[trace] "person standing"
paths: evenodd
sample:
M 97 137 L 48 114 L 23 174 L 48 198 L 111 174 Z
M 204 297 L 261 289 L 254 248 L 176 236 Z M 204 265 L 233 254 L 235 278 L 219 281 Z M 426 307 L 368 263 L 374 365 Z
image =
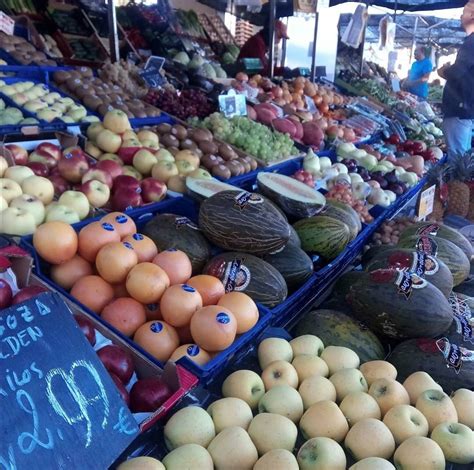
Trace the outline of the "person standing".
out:
M 448 149 L 448 158 L 454 155 L 464 154 L 471 148 L 474 123 L 474 0 L 470 0 L 466 5 L 461 16 L 461 24 L 466 32 L 467 36 L 458 52 L 454 65 L 447 64 L 438 70 L 438 74 L 446 80 L 443 97 L 442 108 L 444 115 L 443 129 Z
M 429 87 L 428 83 L 430 75 L 433 70 L 433 65 L 431 61 L 427 56 L 426 48 L 422 46 L 418 46 L 415 50 L 414 54 L 415 60 L 409 72 L 408 78 L 403 82 L 403 88 L 407 91 L 425 100 L 428 96 L 429 91 Z

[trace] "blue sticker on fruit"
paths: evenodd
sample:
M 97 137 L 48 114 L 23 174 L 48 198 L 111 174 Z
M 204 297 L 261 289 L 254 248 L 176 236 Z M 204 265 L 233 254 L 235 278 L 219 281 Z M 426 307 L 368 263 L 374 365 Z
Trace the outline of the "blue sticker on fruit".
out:
M 133 239 L 139 241 L 143 240 L 144 238 L 144 236 L 142 234 L 136 233 L 133 235 Z
M 158 308 L 158 304 L 154 303 L 153 304 L 149 304 L 145 307 L 150 311 L 156 311 Z
M 193 293 L 197 291 L 192 287 L 188 285 L 184 284 L 182 287 L 183 290 L 187 292 L 192 293 Z
M 170 248 L 165 251 L 169 252 L 174 252 L 179 251 L 175 248 Z
M 193 357 L 197 356 L 200 352 L 200 347 L 194 344 L 187 347 L 187 354 L 192 357 Z
M 127 222 L 128 221 L 128 217 L 124 215 L 118 215 L 115 219 L 117 223 L 123 224 Z
M 219 323 L 224 324 L 228 324 L 230 323 L 230 319 L 229 315 L 223 312 L 221 312 L 217 314 L 216 319 Z
M 111 232 L 115 230 L 113 225 L 109 223 L 102 223 L 102 228 L 108 231 L 112 231 Z
M 127 242 L 123 242 L 123 244 L 126 248 L 134 250 L 133 249 L 133 245 L 131 243 Z
M 155 322 L 151 324 L 150 329 L 151 331 L 155 333 L 159 333 L 163 330 L 163 326 L 161 322 Z

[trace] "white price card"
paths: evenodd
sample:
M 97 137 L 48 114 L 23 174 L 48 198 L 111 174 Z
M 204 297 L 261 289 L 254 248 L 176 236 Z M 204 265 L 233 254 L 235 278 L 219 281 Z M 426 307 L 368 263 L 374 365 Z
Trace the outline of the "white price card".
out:
M 436 187 L 436 184 L 421 192 L 418 204 L 418 220 L 422 220 L 433 212 L 434 199 Z

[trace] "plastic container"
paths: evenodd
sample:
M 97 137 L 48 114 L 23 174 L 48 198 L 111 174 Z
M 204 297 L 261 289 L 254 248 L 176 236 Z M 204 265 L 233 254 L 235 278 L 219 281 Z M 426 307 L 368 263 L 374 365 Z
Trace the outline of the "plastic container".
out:
M 204 383 L 225 367 L 241 351 L 248 347 L 270 322 L 273 314 L 266 308 L 259 306 L 260 317 L 258 323 L 248 332 L 238 336 L 232 345 L 224 351 L 220 353 L 204 366 L 200 366 L 186 358 L 179 359 L 178 363 L 199 377 Z M 127 337 L 107 323 L 99 316 L 81 304 L 66 291 L 57 285 L 49 278 L 48 273 L 49 266 L 38 257 L 32 244 L 32 236 L 22 238 L 21 245 L 32 254 L 35 261 L 35 273 L 39 279 L 64 296 L 69 302 L 78 306 L 98 322 L 105 326 L 116 335 L 139 351 L 152 362 L 162 368 L 165 365 L 156 359 Z M 142 227 L 158 213 L 172 213 L 186 217 L 195 222 L 197 217 L 197 207 L 190 199 L 184 198 L 171 199 L 155 205 L 136 209 L 128 213 L 136 222 L 138 230 Z M 101 218 L 97 217 L 72 225 L 77 232 L 83 227 Z

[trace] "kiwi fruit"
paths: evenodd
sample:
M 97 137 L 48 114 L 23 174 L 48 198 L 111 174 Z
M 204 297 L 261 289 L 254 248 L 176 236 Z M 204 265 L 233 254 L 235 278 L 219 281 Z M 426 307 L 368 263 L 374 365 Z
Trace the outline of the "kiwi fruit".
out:
M 167 150 L 175 157 L 180 151 L 181 150 L 176 147 L 168 147 Z
M 178 148 L 179 146 L 179 141 L 174 135 L 170 134 L 163 134 L 160 140 L 162 144 L 166 147 L 174 147 Z
M 204 140 L 202 141 L 198 141 L 199 143 L 199 147 L 205 155 L 206 154 L 214 154 L 218 152 L 219 150 L 218 145 L 213 142 L 213 141 Z M 193 134 L 193 139 L 194 137 L 194 132 Z
M 232 176 L 231 170 L 225 165 L 223 164 L 217 164 L 219 165 L 214 165 L 211 170 L 211 174 L 214 176 L 225 180 L 231 178 Z
M 242 165 L 235 160 L 230 160 L 225 163 L 225 166 L 231 171 L 232 177 L 237 176 L 238 176 L 244 172 L 244 169 Z
M 216 155 L 211 154 L 207 154 L 201 157 L 201 164 L 207 169 L 211 169 L 215 166 L 219 164 L 218 156 L 217 158 Z
M 219 153 L 223 158 L 224 160 L 229 161 L 237 158 L 238 157 L 234 150 L 227 144 L 226 143 L 222 143 L 220 144 L 219 145 Z
M 200 129 L 193 129 L 192 132 L 192 137 L 195 141 L 199 143 L 203 141 L 213 141 L 213 136 L 211 132 L 207 129 L 203 129 L 199 128 Z
M 251 166 L 252 165 L 243 158 L 239 158 L 238 160 L 235 160 L 240 163 L 244 169 L 244 173 L 248 173 L 252 170 Z
M 106 116 L 105 115 L 109 110 L 113 109 L 111 106 L 105 103 L 99 105 L 96 111 L 102 116 Z
M 180 146 L 181 149 L 188 149 L 194 151 L 198 148 L 196 144 L 193 140 L 189 139 L 185 139 L 181 141 Z
M 169 134 L 171 130 L 172 126 L 168 123 L 161 123 L 156 127 L 156 131 L 160 134 Z
M 171 134 L 175 136 L 177 139 L 181 141 L 187 139 L 188 135 L 188 133 L 187 129 L 183 126 L 179 124 L 177 124 L 171 127 Z
M 96 111 L 100 105 L 104 104 L 103 103 L 97 96 L 88 94 L 89 95 L 84 96 L 82 100 L 84 105 L 88 108 L 94 111 Z

